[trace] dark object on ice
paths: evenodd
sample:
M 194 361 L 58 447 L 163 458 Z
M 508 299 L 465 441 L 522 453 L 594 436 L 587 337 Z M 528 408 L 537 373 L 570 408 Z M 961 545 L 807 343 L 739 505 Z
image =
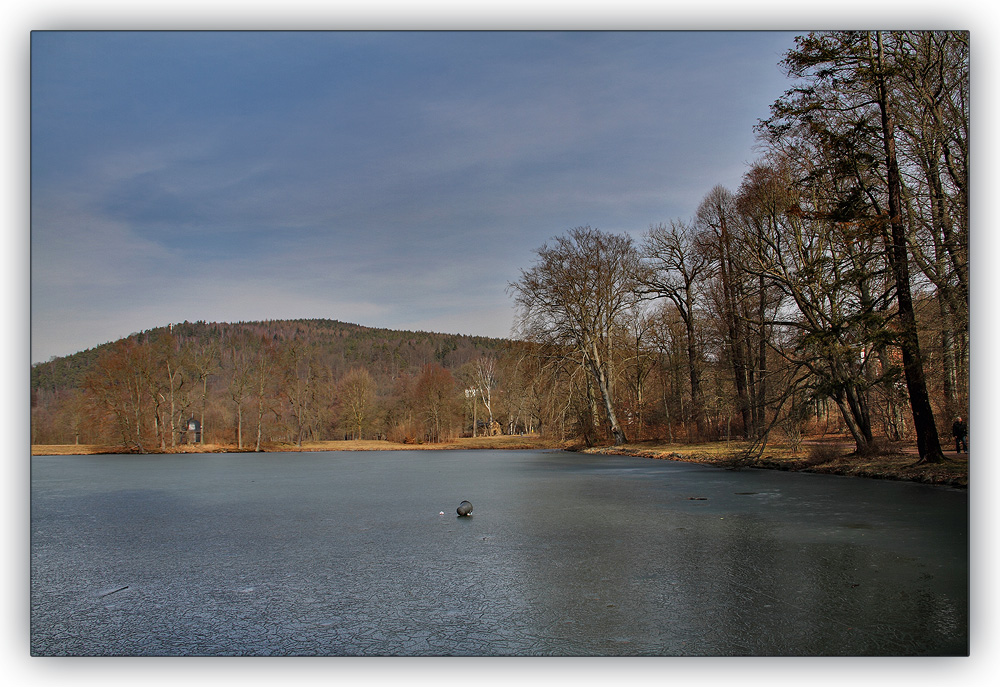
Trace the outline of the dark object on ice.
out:
M 470 502 L 463 500 L 457 509 L 458 516 L 467 516 L 472 512 L 473 508 L 472 504 Z

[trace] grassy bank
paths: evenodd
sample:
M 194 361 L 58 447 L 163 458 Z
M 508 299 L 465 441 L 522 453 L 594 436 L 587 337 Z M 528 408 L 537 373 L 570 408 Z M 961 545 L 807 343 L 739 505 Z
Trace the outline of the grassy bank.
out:
M 827 440 L 816 440 L 805 442 L 797 450 L 782 444 L 769 445 L 757 460 L 746 460 L 742 454 L 750 445 L 739 442 L 717 442 L 701 444 L 668 444 L 660 442 L 647 442 L 627 444 L 616 447 L 598 447 L 580 450 L 586 453 L 623 455 L 706 464 L 733 469 L 756 468 L 811 472 L 873 478 L 913 481 L 961 487 L 968 487 L 969 455 L 946 452 L 946 461 L 938 464 L 919 464 L 915 446 L 904 443 L 870 456 L 857 456 L 852 453 L 853 445 L 839 437 Z

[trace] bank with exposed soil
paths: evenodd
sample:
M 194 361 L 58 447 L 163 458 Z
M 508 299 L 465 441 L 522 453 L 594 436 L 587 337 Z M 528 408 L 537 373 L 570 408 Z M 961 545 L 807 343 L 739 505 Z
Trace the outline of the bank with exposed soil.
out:
M 853 455 L 842 443 L 834 442 L 823 445 L 825 450 L 797 451 L 782 447 L 769 448 L 757 459 L 746 459 L 739 444 L 718 443 L 687 446 L 648 443 L 574 449 L 584 453 L 622 455 L 705 464 L 731 469 L 767 469 L 808 472 L 870 478 L 911 481 L 964 488 L 968 486 L 969 455 L 946 453 L 946 461 L 938 464 L 919 463 L 919 458 L 911 448 L 904 446 L 891 453 L 865 457 Z

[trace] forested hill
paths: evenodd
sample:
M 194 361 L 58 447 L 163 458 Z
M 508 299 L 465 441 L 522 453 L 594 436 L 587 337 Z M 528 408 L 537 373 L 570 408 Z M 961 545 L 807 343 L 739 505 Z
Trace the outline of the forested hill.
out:
M 154 341 L 163 334 L 171 333 L 180 345 L 190 344 L 199 349 L 215 344 L 221 348 L 241 332 L 279 342 L 297 341 L 338 377 L 352 367 L 363 367 L 393 377 L 400 373 L 417 372 L 428 363 L 437 362 L 447 369 L 454 370 L 485 353 L 497 351 L 505 343 L 504 339 L 414 331 L 403 331 L 374 328 L 327 319 L 302 319 L 228 323 L 187 322 L 156 328 L 126 337 L 141 342 Z M 67 356 L 31 365 L 31 391 L 57 391 L 79 387 L 102 353 L 114 347 L 117 342 L 111 342 Z

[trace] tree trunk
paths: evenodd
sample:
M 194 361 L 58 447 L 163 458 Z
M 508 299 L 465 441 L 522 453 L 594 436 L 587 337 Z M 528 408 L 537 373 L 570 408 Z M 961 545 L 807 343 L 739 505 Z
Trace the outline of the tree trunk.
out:
M 958 407 L 956 401 L 957 374 L 954 351 L 954 339 L 950 309 L 944 299 L 939 297 L 938 301 L 941 320 L 941 335 L 943 390 L 946 412 L 949 418 L 956 417 Z
M 684 319 L 686 331 L 690 389 L 691 393 L 691 413 L 695 422 L 699 441 L 703 439 L 706 433 L 704 412 L 701 388 L 700 362 L 697 349 L 692 311 L 688 307 L 687 315 Z
M 733 371 L 744 435 L 749 436 L 752 430 L 752 424 L 750 411 L 747 358 L 744 351 L 745 339 L 740 325 L 736 289 L 734 282 L 734 266 L 732 261 L 731 240 L 724 211 L 720 206 L 719 210 L 720 232 L 720 270 L 723 289 L 724 315 L 727 321 L 730 344 L 730 360 Z
M 759 337 L 758 344 L 757 363 L 758 377 L 756 391 L 756 419 L 754 437 L 758 438 L 763 436 L 767 423 L 766 415 L 767 393 L 766 375 L 767 371 L 766 305 L 765 292 L 765 281 L 763 275 L 759 275 L 758 284 L 759 294 L 758 317 Z
M 237 409 L 238 424 L 237 428 L 238 448 L 241 451 L 243 447 L 242 436 L 242 406 L 238 404 Z
M 616 446 L 627 443 L 627 438 L 625 433 L 619 424 L 613 406 L 609 382 L 606 374 L 599 362 L 592 357 L 588 357 L 590 368 L 602 397 L 605 411 L 612 435 Z
M 874 442 L 874 438 L 872 432 L 871 418 L 868 404 L 862 395 L 858 394 L 857 387 L 850 383 L 845 390 L 846 401 L 851 413 L 851 415 L 867 447 L 873 446 Z
M 927 388 L 917 333 L 916 321 L 911 292 L 905 227 L 903 222 L 901 203 L 901 182 L 895 146 L 894 121 L 889 109 L 888 90 L 883 65 L 883 50 L 881 32 L 876 32 L 877 91 L 888 184 L 888 206 L 891 241 L 889 248 L 889 259 L 895 283 L 900 325 L 898 339 L 902 354 L 905 376 L 921 461 L 935 463 L 944 460 Z
M 203 445 L 206 443 L 205 438 L 205 415 L 207 400 L 207 374 L 203 379 L 203 391 L 200 418 L 200 426 L 199 443 Z
M 588 369 L 584 365 L 584 372 L 586 387 L 587 411 L 585 420 L 584 435 L 585 442 L 588 448 L 593 446 L 594 440 L 594 435 L 599 424 L 599 417 L 593 387 L 593 377 Z
M 859 425 L 853 414 L 852 409 L 846 401 L 844 393 L 840 391 L 834 399 L 835 402 L 856 444 L 856 453 L 860 455 L 868 453 L 872 442 L 869 429 L 869 436 L 866 436 L 863 430 Z
M 263 395 L 258 396 L 258 408 L 257 425 L 255 449 L 256 452 L 261 452 L 262 428 L 264 409 L 264 404 Z

